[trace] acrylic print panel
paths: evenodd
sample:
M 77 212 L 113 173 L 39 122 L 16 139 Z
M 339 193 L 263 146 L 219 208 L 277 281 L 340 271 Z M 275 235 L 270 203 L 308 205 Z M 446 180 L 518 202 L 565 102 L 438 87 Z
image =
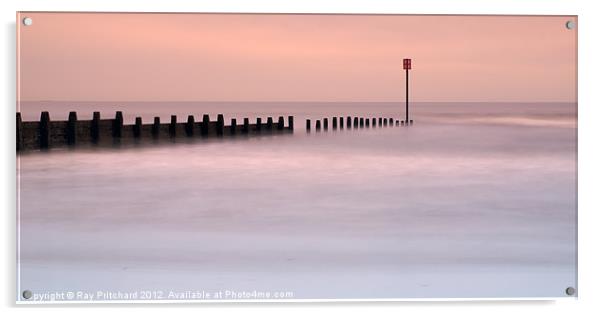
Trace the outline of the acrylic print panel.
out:
M 552 298 L 576 296 L 576 156 L 577 134 L 576 69 L 577 16 L 491 16 L 95 13 L 21 12 L 17 17 L 18 43 L 17 166 L 18 184 L 18 302 L 50 301 L 392 299 L 490 298 Z

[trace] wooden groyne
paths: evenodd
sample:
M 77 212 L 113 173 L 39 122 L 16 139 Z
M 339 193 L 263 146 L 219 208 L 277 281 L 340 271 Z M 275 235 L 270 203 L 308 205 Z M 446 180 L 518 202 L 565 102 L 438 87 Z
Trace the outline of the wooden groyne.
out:
M 413 119 L 406 123 L 402 120 L 395 120 L 392 118 L 382 118 L 384 117 L 374 118 L 354 117 L 348 116 L 346 119 L 346 129 L 381 128 L 391 126 L 413 126 Z M 331 121 L 333 130 L 341 130 L 345 129 L 345 117 L 332 117 Z M 328 131 L 329 119 L 326 118 L 315 120 L 315 131 Z M 312 120 L 310 119 L 306 119 L 306 131 L 311 133 Z
M 45 149 L 57 147 L 73 146 L 79 144 L 119 143 L 124 140 L 155 139 L 173 139 L 183 137 L 191 138 L 196 137 L 213 137 L 246 136 L 264 134 L 292 133 L 294 128 L 294 117 L 289 115 L 285 126 L 285 116 L 279 116 L 276 122 L 269 116 L 264 124 L 261 118 L 256 118 L 255 123 L 251 124 L 249 118 L 244 118 L 241 124 L 233 117 L 227 126 L 223 115 L 219 114 L 213 122 L 208 114 L 203 115 L 201 119 L 197 121 L 193 115 L 188 116 L 186 122 L 177 122 L 177 115 L 172 115 L 169 122 L 162 123 L 159 117 L 154 117 L 153 123 L 143 125 L 141 117 L 136 117 L 133 124 L 125 124 L 122 111 L 117 111 L 114 118 L 102 119 L 99 112 L 94 112 L 91 120 L 78 120 L 76 112 L 70 112 L 67 121 L 52 121 L 49 112 L 41 112 L 40 121 L 22 121 L 20 112 L 16 112 L 16 147 L 17 151 L 36 149 Z

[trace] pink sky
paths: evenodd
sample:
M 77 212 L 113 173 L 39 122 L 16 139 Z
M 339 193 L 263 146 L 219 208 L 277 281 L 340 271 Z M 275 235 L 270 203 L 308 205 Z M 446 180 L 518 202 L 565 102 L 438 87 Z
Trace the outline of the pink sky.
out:
M 565 29 L 565 22 L 577 17 L 488 16 L 278 15 L 192 14 L 21 13 L 17 18 L 32 17 L 33 25 L 27 27 L 18 22 L 19 100 L 164 101 L 396 101 L 404 99 L 405 79 L 401 64 L 403 58 L 412 58 L 411 97 L 412 101 L 576 101 L 576 30 Z

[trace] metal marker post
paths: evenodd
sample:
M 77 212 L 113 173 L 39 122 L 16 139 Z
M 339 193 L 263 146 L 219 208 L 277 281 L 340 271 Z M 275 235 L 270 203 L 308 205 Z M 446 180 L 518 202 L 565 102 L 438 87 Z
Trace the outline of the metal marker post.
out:
M 405 70 L 406 74 L 406 116 L 405 121 L 406 125 L 408 124 L 409 120 L 409 71 L 411 68 L 411 59 L 403 59 L 403 69 Z

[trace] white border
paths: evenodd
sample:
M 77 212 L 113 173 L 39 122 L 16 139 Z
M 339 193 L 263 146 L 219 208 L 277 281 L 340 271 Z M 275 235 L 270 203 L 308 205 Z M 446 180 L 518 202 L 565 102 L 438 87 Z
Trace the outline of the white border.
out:
M 491 0 L 487 1 L 469 0 L 418 0 L 412 1 L 358 0 L 338 1 L 334 0 L 276 1 L 215 1 L 211 3 L 195 3 L 183 0 L 158 1 L 152 0 L 142 2 L 132 0 L 78 1 L 9 0 L 1 2 L 2 7 L 0 11 L 4 24 L 3 67 L 5 74 L 2 78 L 2 95 L 5 99 L 0 125 L 4 129 L 1 138 L 3 175 L 13 175 L 15 169 L 14 140 L 15 68 L 14 51 L 7 50 L 14 39 L 10 32 L 11 23 L 14 31 L 15 11 L 126 11 L 173 12 L 324 13 L 478 14 L 536 14 L 579 15 L 579 227 L 579 299 L 561 299 L 551 303 L 520 298 L 520 302 L 514 301 L 487 299 L 470 302 L 463 300 L 437 300 L 445 302 L 433 303 L 416 300 L 402 304 L 386 304 L 405 300 L 378 300 L 381 304 L 372 304 L 372 300 L 362 300 L 362 305 L 346 300 L 342 304 L 310 304 L 312 310 L 331 313 L 331 308 L 343 309 L 352 315 L 355 309 L 374 308 L 380 311 L 398 314 L 400 306 L 406 313 L 439 312 L 460 312 L 466 315 L 480 315 L 485 311 L 492 315 L 505 315 L 516 312 L 540 312 L 550 315 L 573 313 L 591 314 L 600 309 L 600 277 L 601 255 L 596 240 L 600 240 L 602 206 L 600 202 L 600 187 L 596 185 L 601 177 L 600 166 L 602 159 L 599 136 L 602 132 L 597 118 L 602 118 L 599 77 L 602 73 L 597 57 L 602 55 L 599 37 L 601 14 L 596 1 L 585 1 Z M 4 279 L 1 296 L 5 306 L 15 306 L 14 293 L 15 215 L 13 211 L 16 206 L 15 177 L 5 176 L 2 182 L 2 200 L 6 203 L 4 209 L 3 232 L 7 238 L 3 238 L 8 249 L 3 251 Z M 255 310 L 263 313 L 282 314 L 284 300 L 275 301 L 272 308 L 261 305 L 261 301 L 252 301 Z M 51 308 L 50 313 L 56 312 L 62 315 L 79 311 Z M 171 304 L 181 311 L 198 314 L 196 310 L 183 310 L 181 304 Z M 236 300 L 236 304 L 230 306 L 246 306 L 247 300 Z M 224 309 L 211 307 L 211 311 L 224 313 Z M 289 303 L 290 307 L 299 307 L 299 304 Z M 105 312 L 88 310 L 93 314 Z M 115 301 L 124 305 L 130 304 L 122 301 Z M 147 302 L 133 301 L 143 305 Z M 219 304 L 224 302 L 206 301 Z M 306 300 L 293 300 L 297 303 Z
M 132 303 L 137 304 L 174 303 L 198 303 L 202 304 L 239 303 L 317 303 L 340 302 L 466 302 L 479 301 L 483 302 L 502 301 L 576 301 L 578 297 L 546 297 L 526 298 L 522 297 L 510 298 L 502 298 L 413 298 L 365 299 L 264 299 L 258 299 L 210 300 L 105 300 L 83 301 L 17 301 L 16 305 L 41 305 L 84 304 L 128 304 Z

